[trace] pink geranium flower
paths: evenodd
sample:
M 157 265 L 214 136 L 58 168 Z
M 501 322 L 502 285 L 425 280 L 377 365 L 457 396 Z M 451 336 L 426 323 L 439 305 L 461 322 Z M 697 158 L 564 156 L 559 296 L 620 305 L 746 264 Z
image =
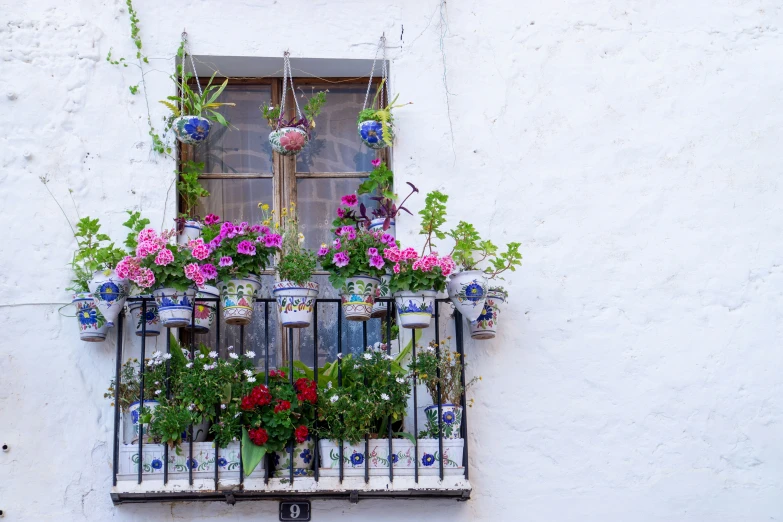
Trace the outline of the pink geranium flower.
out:
M 340 207 L 338 207 L 337 212 L 338 217 L 340 218 L 344 218 L 346 214 L 346 210 Z
M 256 254 L 256 248 L 254 244 L 248 240 L 242 240 L 237 246 L 237 252 L 243 254 L 247 255 L 251 255 L 251 256 Z
M 270 234 L 265 236 L 264 240 L 266 248 L 279 248 L 282 244 L 282 237 L 278 234 Z
M 374 268 L 378 269 L 383 268 L 384 264 L 384 262 L 383 258 L 379 255 L 375 255 L 370 257 L 369 265 Z
M 137 237 L 137 242 L 140 243 L 144 241 L 152 240 L 156 240 L 158 236 L 154 229 L 147 228 L 140 231 Z
M 356 195 L 354 194 L 350 194 L 343 196 L 341 199 L 341 204 L 347 206 L 354 206 L 358 203 L 358 199 Z
M 219 216 L 218 216 L 214 214 L 209 214 L 204 218 L 204 223 L 207 225 L 211 225 L 216 223 L 220 220 Z
M 401 268 L 399 263 L 397 263 L 393 266 L 393 270 L 396 274 L 400 273 Z
M 219 266 L 221 267 L 232 266 L 233 264 L 233 259 L 229 256 L 224 256 L 220 258 L 219 262 Z
M 371 257 L 373 256 L 377 256 L 378 255 L 378 251 L 377 248 L 371 247 L 370 247 L 367 252 L 367 255 Z
M 337 252 L 333 258 L 333 263 L 338 267 L 343 267 L 349 264 L 350 258 L 347 253 L 343 252 Z
M 377 158 L 373 160 L 372 159 L 371 163 L 373 166 L 374 167 L 378 167 L 381 163 L 381 159 L 379 158 Z
M 207 280 L 217 279 L 217 270 L 213 264 L 208 263 L 200 266 L 200 271 L 203 277 Z
M 322 257 L 328 254 L 329 250 L 324 244 L 323 246 L 321 246 L 317 254 L 320 257 Z
M 157 255 L 154 261 L 156 265 L 161 266 L 165 266 L 169 264 L 174 261 L 174 257 L 172 252 L 169 249 L 165 248 L 160 250 Z
M 335 239 L 333 242 L 333 246 L 336 250 L 340 250 L 342 246 L 341 243 L 340 239 Z
M 155 276 L 151 269 L 147 268 L 140 268 L 136 277 L 133 281 L 141 288 L 148 288 L 154 285 L 155 281 Z

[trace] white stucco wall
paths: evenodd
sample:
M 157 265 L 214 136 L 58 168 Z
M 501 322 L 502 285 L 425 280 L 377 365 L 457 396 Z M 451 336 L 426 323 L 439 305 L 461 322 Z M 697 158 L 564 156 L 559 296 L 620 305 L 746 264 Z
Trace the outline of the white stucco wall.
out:
M 442 39 L 450 96 L 444 91 L 440 17 L 437 0 L 345 1 L 136 0 L 146 52 L 160 72 L 147 75 L 155 121 L 165 113 L 154 101 L 168 95 L 173 53 L 185 25 L 195 54 L 277 56 L 288 47 L 295 57 L 369 58 L 381 31 L 388 35 L 396 90 L 416 105 L 398 112 L 399 139 L 394 164 L 398 179 L 414 181 L 422 190 L 446 189 L 453 218 L 466 215 L 495 241 L 521 240 L 525 266 L 506 281 L 512 295 L 498 340 L 466 346 L 472 373 L 483 376 L 471 414 L 472 501 L 315 502 L 313 520 L 752 521 L 783 517 L 782 366 L 783 221 L 779 188 L 783 90 L 780 3 L 773 0 L 589 1 L 584 0 L 449 2 Z M 74 243 L 63 218 L 38 178 L 43 175 L 73 221 L 76 216 L 67 194 L 69 187 L 81 214 L 98 216 L 117 234 L 126 208 L 141 208 L 157 224 L 173 215 L 172 163 L 150 154 L 143 97 L 128 94 L 137 72 L 110 66 L 104 59 L 111 46 L 116 56 L 131 56 L 127 14 L 120 0 L 1 0 L 0 5 L 0 283 L 0 441 L 12 447 L 0 456 L 0 507 L 8 520 L 276 520 L 277 503 L 111 506 L 111 409 L 102 396 L 113 370 L 114 344 L 78 343 L 73 319 L 57 314 L 67 300 L 68 264 Z M 401 223 L 401 234 L 416 233 L 410 222 Z

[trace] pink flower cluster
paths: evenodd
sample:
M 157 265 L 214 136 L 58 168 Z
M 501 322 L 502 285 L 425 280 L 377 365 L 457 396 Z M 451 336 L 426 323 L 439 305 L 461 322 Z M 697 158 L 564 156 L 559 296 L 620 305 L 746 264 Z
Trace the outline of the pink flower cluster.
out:
M 197 263 L 191 263 L 185 266 L 185 274 L 186 278 L 193 281 L 198 287 L 202 287 L 205 283 L 205 279 L 202 273 L 201 268 Z
M 350 225 L 346 225 L 337 229 L 334 233 L 339 237 L 343 237 L 347 240 L 352 240 L 356 239 L 356 228 Z
M 211 225 L 216 223 L 220 220 L 219 216 L 218 216 L 214 214 L 209 214 L 205 217 L 204 221 L 205 225 Z
M 349 264 L 350 258 L 348 254 L 344 252 L 337 252 L 333 258 L 333 263 L 338 267 L 343 267 Z
M 191 250 L 191 253 L 193 257 L 201 261 L 205 260 L 211 254 L 211 250 L 209 246 L 205 244 L 203 239 L 199 238 L 194 240 L 189 241 L 188 245 Z
M 395 264 L 393 268 L 394 273 L 400 273 L 401 269 L 401 265 L 410 265 L 410 269 L 425 272 L 430 272 L 436 267 L 440 268 L 441 274 L 445 277 L 450 275 L 455 270 L 456 265 L 451 256 L 447 256 L 439 258 L 436 252 L 420 257 L 414 248 L 408 247 L 401 251 L 395 246 L 384 250 L 384 257 Z
M 251 241 L 247 240 L 242 240 L 237 246 L 237 252 L 241 254 L 250 255 L 252 256 L 256 254 L 256 247 Z
M 354 194 L 348 194 L 350 195 L 346 195 L 342 196 L 341 200 L 341 204 L 347 206 L 354 206 L 358 203 L 358 199 L 356 195 Z

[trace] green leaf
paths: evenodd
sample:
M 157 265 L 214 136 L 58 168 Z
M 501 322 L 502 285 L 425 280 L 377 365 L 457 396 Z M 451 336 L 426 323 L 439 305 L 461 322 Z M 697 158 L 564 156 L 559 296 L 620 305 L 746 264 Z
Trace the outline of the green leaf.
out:
M 242 429 L 242 460 L 245 476 L 249 476 L 255 469 L 262 460 L 267 451 L 266 446 L 258 446 L 251 441 L 248 434 L 247 430 L 244 426 Z

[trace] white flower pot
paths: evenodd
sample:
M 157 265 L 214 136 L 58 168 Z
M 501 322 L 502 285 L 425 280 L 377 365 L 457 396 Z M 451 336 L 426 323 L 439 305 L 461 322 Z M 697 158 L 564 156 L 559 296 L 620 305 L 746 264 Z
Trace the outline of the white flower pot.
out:
M 132 444 L 138 442 L 140 427 L 139 418 L 141 412 L 139 410 L 139 402 L 135 400 L 129 407 L 127 412 L 123 412 L 123 442 L 126 444 Z M 145 399 L 144 406 L 153 412 L 160 403 L 155 400 L 149 400 Z M 147 424 L 140 428 L 144 434 L 144 440 L 145 444 L 149 440 L 149 436 L 146 432 Z
M 346 279 L 346 284 L 341 290 L 341 302 L 346 320 L 353 321 L 366 321 L 370 318 L 375 299 L 376 288 L 380 283 L 380 279 L 368 276 L 358 276 Z
M 441 415 L 443 435 L 443 439 L 459 439 L 462 421 L 462 408 L 454 404 L 449 403 L 441 405 Z M 437 405 L 432 405 L 425 408 L 425 414 L 426 420 L 425 429 L 431 437 L 438 437 L 438 409 Z
M 145 332 L 148 337 L 159 335 L 161 330 L 161 323 L 156 303 L 149 301 L 146 304 L 146 328 Z M 133 302 L 128 305 L 135 331 L 137 336 L 142 336 L 143 328 L 142 316 L 143 302 Z M 138 296 L 141 297 L 152 297 L 150 296 Z
M 389 286 L 391 279 L 391 274 L 386 274 L 380 277 L 380 282 L 376 290 L 376 298 L 392 298 Z M 376 301 L 373 306 L 371 314 L 371 318 L 381 318 L 386 317 L 388 310 L 388 302 L 378 302 Z
M 93 274 L 93 278 L 88 282 L 88 286 L 93 297 L 95 303 L 106 321 L 106 325 L 110 327 L 114 326 L 114 322 L 122 310 L 129 293 L 130 285 L 129 280 L 121 278 L 117 276 L 116 271 L 97 271 Z
M 434 290 L 423 290 L 418 292 L 406 291 L 400 291 L 394 293 L 395 302 L 400 321 L 400 325 L 405 328 L 425 328 L 429 327 L 434 313 L 434 305 L 437 292 Z
M 234 325 L 246 325 L 251 322 L 256 294 L 261 286 L 260 280 L 254 275 L 250 275 L 242 279 L 232 279 L 227 282 L 222 282 L 217 285 L 219 289 L 222 302 L 223 316 L 227 324 Z
M 487 290 L 487 277 L 482 271 L 474 270 L 456 273 L 451 275 L 447 287 L 448 295 L 458 311 L 469 321 L 473 321 L 477 319 L 483 309 L 486 298 Z
M 282 326 L 290 328 L 301 328 L 310 326 L 312 319 L 315 306 L 315 301 L 318 295 L 319 285 L 314 282 L 306 282 L 302 287 L 293 281 L 285 280 L 277 283 L 273 286 L 272 294 L 276 299 L 278 304 L 280 319 Z
M 494 338 L 496 335 L 498 319 L 502 307 L 505 303 L 507 298 L 507 294 L 500 290 L 489 289 L 487 293 L 487 297 L 481 314 L 476 321 L 470 322 L 471 338 L 478 340 L 485 340 Z
M 383 230 L 383 226 L 385 222 L 385 218 L 376 218 L 372 219 L 368 228 L 370 232 L 377 231 L 389 234 L 396 238 L 396 223 L 394 219 L 391 219 L 389 228 L 387 230 Z
M 314 453 L 315 443 L 309 435 L 305 442 L 295 444 L 294 449 L 294 476 L 311 476 L 314 465 Z M 285 450 L 272 453 L 271 458 L 275 468 L 274 477 L 287 478 L 290 474 L 290 458 L 291 454 L 287 447 Z
M 212 326 L 216 317 L 217 305 L 217 301 L 198 301 L 198 298 L 205 298 L 216 299 L 220 297 L 220 293 L 217 287 L 210 285 L 206 285 L 197 290 L 196 297 L 194 317 L 194 327 L 196 332 L 201 334 L 208 333 Z
M 211 122 L 206 118 L 200 116 L 184 115 L 175 119 L 172 124 L 172 128 L 178 140 L 183 143 L 190 145 L 196 145 L 205 141 L 208 137 L 211 126 Z
M 160 318 L 163 325 L 168 328 L 176 328 L 188 326 L 191 322 L 191 318 L 193 314 L 194 300 L 196 292 L 195 288 L 191 287 L 183 291 L 172 288 L 159 288 L 153 291 L 153 295 L 156 301 Z
M 274 151 L 285 156 L 290 156 L 299 154 L 307 144 L 309 140 L 307 131 L 299 127 L 286 127 L 272 131 L 269 136 L 269 141 Z
M 180 444 L 178 456 L 176 449 L 168 448 L 168 480 L 189 480 L 189 468 L 193 468 L 193 479 L 213 479 L 216 463 L 220 483 L 239 483 L 240 449 L 238 441 L 228 444 L 226 448 L 218 448 L 217 456 L 212 442 L 194 442 L 192 462 L 190 458 L 190 448 L 188 443 Z M 163 480 L 164 468 L 163 463 L 165 455 L 163 444 L 143 444 L 143 459 L 138 458 L 138 444 L 120 445 L 118 472 L 118 481 L 137 481 L 138 469 L 140 462 L 144 479 Z M 264 479 L 264 465 L 263 460 L 249 476 L 249 478 Z
M 363 441 L 353 445 L 343 442 L 343 467 L 346 475 L 363 474 L 365 465 L 365 455 L 368 460 L 369 475 L 378 476 L 387 475 L 390 459 L 396 474 L 398 470 L 414 470 L 416 453 L 414 443 L 406 439 L 392 439 L 392 453 L 389 457 L 389 438 L 369 439 L 367 452 Z M 426 474 L 428 470 L 436 474 L 439 467 L 438 462 L 441 457 L 439 440 L 435 438 L 417 439 L 419 468 L 420 474 Z M 464 439 L 447 439 L 443 438 L 443 456 L 444 468 L 458 469 L 463 467 Z M 337 441 L 327 440 L 319 440 L 319 452 L 321 469 L 338 471 L 339 467 L 339 445 Z M 399 474 L 407 474 L 403 471 Z
M 81 340 L 89 342 L 103 342 L 107 336 L 108 324 L 95 303 L 92 294 L 88 293 L 79 293 L 74 295 L 72 302 L 75 305 L 77 322 L 79 328 Z
M 190 241 L 201 237 L 203 226 L 199 221 L 191 220 L 186 220 L 183 226 L 183 232 L 177 235 L 177 241 L 179 245 L 187 245 Z

